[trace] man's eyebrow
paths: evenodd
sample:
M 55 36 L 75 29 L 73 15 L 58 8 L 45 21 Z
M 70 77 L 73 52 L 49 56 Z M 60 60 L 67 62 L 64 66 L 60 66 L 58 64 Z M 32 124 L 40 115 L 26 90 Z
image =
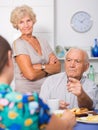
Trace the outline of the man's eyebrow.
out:
M 80 59 L 76 59 L 68 58 L 64 58 L 67 59 L 76 60 L 83 61 Z

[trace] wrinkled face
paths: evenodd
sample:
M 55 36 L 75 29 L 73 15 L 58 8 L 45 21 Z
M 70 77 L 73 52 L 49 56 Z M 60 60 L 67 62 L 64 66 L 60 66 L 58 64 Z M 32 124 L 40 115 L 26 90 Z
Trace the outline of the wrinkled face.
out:
M 33 26 L 33 22 L 31 18 L 27 15 L 26 16 L 22 18 L 22 19 L 18 21 L 18 28 L 21 32 L 23 34 L 27 35 L 32 34 Z
M 86 62 L 83 60 L 85 60 L 85 56 L 83 52 L 79 50 L 75 49 L 73 49 L 69 51 L 66 57 L 65 62 L 65 70 L 68 77 L 72 77 L 78 79 L 80 79 L 84 71 L 86 71 L 88 67 L 88 63 L 87 65 Z

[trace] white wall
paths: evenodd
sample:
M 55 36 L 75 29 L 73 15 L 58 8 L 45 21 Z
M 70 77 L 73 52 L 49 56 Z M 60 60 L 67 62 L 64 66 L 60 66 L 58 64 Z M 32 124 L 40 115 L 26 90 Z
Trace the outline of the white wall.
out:
M 93 44 L 93 41 L 96 36 L 98 39 L 98 14 L 97 16 L 98 8 L 98 0 L 57 0 L 56 3 L 56 33 L 55 31 L 56 35 L 56 39 L 55 37 L 56 41 L 55 40 L 56 44 L 61 44 L 63 46 L 89 46 Z M 89 13 L 92 17 L 93 21 L 93 25 L 90 31 L 89 31 L 85 33 L 78 33 L 71 28 L 70 23 L 71 18 L 74 13 L 78 11 L 85 11 Z

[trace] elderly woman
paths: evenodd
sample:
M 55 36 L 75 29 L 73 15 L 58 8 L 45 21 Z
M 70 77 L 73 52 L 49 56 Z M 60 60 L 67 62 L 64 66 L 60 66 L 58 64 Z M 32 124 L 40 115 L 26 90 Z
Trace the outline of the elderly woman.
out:
M 16 91 L 24 93 L 27 92 L 32 92 L 34 91 L 39 92 L 42 84 L 46 78 L 47 76 L 55 74 L 60 72 L 61 70 L 61 66 L 59 61 L 56 57 L 48 43 L 44 40 L 32 35 L 33 29 L 33 27 L 36 21 L 36 16 L 32 9 L 28 6 L 26 5 L 22 5 L 24 6 L 17 7 L 12 11 L 10 20 L 14 28 L 20 30 L 21 34 L 21 35 L 18 39 L 14 41 L 13 46 L 14 63 L 15 67 L 15 83 L 17 87 L 15 87 Z

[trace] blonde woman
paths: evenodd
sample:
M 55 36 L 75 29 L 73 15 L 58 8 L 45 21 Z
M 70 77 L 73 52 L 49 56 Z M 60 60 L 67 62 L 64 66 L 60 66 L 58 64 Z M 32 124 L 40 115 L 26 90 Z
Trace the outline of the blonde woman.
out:
M 13 42 L 13 47 L 15 71 L 15 77 L 16 91 L 23 92 L 21 93 L 29 92 L 33 92 L 35 91 L 39 93 L 41 85 L 42 85 L 47 76 L 55 74 L 60 72 L 61 68 L 60 62 L 59 61 L 53 52 L 53 51 L 47 42 L 47 41 L 33 35 L 32 36 L 34 26 L 36 22 L 36 16 L 31 7 L 27 6 L 28 5 L 25 5 L 17 7 L 12 11 L 10 20 L 14 28 L 20 30 L 21 34 L 21 36 Z

